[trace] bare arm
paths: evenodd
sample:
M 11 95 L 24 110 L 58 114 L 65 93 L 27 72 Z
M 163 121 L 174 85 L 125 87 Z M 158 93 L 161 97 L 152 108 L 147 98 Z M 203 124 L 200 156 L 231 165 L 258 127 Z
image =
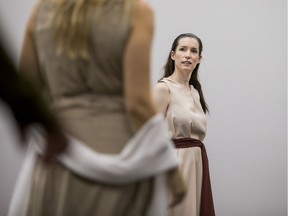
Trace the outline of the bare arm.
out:
M 158 111 L 164 114 L 165 115 L 167 110 L 169 106 L 170 100 L 170 94 L 168 86 L 163 82 L 158 82 L 154 89 L 153 95 L 154 103 Z
M 43 126 L 47 133 L 46 139 L 47 143 L 45 152 L 44 159 L 49 161 L 66 149 L 68 142 L 62 131 L 59 121 L 49 108 L 49 106 L 42 97 L 41 91 L 45 89 L 41 78 L 40 73 L 34 38 L 34 30 L 36 15 L 39 6 L 36 6 L 33 11 L 27 25 L 21 55 L 19 70 L 20 71 L 19 78 L 23 78 L 22 84 L 15 87 L 22 93 L 18 95 L 14 95 L 19 103 L 21 100 L 22 102 L 15 112 L 17 119 L 23 130 L 25 132 L 26 128 L 33 123 L 38 123 Z
M 38 9 L 38 5 L 36 5 L 33 10 L 26 27 L 23 44 L 21 52 L 19 68 L 19 71 L 32 82 L 35 87 L 39 88 L 43 87 L 41 77 L 40 75 L 38 62 L 34 38 L 34 32 L 36 16 Z
M 153 36 L 153 12 L 147 4 L 141 1 L 135 2 L 132 15 L 132 30 L 126 49 L 124 59 L 125 95 L 125 104 L 130 120 L 133 131 L 135 131 L 141 127 L 146 121 L 156 113 L 156 111 L 153 105 L 150 90 L 150 55 Z
M 125 102 L 126 108 L 131 120 L 132 128 L 136 130 L 151 117 L 156 113 L 152 99 L 150 89 L 150 56 L 153 33 L 153 13 L 149 6 L 140 1 L 140 2 L 135 3 L 134 7 L 132 20 L 133 20 L 132 26 L 133 28 L 126 50 L 124 62 L 125 90 Z M 171 206 L 178 204 L 183 198 L 185 194 L 185 185 L 177 167 L 167 172 L 168 185 L 172 191 L 172 197 L 173 195 Z

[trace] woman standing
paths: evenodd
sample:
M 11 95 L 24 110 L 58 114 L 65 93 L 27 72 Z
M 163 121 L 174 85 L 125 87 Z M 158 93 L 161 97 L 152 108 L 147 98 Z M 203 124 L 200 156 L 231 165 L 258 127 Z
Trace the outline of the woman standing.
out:
M 164 69 L 164 76 L 160 79 L 155 88 L 155 102 L 160 112 L 163 113 L 168 124 L 170 136 L 173 138 L 176 148 L 177 155 L 182 161 L 180 168 L 187 185 L 187 193 L 183 202 L 179 205 L 170 209 L 169 214 L 172 216 L 215 216 L 209 176 L 208 163 L 204 145 L 202 142 L 206 133 L 206 114 L 208 110 L 198 77 L 198 70 L 202 56 L 202 50 L 203 48 L 201 40 L 194 34 L 188 33 L 179 35 L 174 41 Z
M 173 155 L 173 151 L 169 149 L 169 142 L 160 141 L 161 148 L 155 149 L 157 145 L 157 137 L 150 136 L 153 140 L 142 145 L 130 139 L 139 133 L 143 133 L 142 127 L 147 121 L 158 130 L 152 123 L 159 121 L 159 117 L 151 118 L 156 115 L 150 95 L 150 52 L 153 35 L 153 12 L 148 4 L 141 1 L 127 0 L 42 0 L 35 9 L 28 24 L 23 49 L 20 67 L 26 74 L 50 100 L 54 111 L 57 115 L 66 133 L 71 137 L 72 147 L 62 159 L 46 166 L 39 155 L 32 176 L 32 182 L 27 209 L 24 215 L 35 216 L 55 215 L 64 216 L 90 216 L 94 215 L 105 216 L 132 216 L 148 215 L 157 216 L 162 214 L 165 201 L 160 197 L 152 210 L 151 210 L 158 186 L 165 188 L 164 184 L 156 185 L 159 173 L 168 174 L 168 180 L 174 196 L 174 204 L 182 200 L 184 189 Z M 160 167 L 157 171 L 150 163 L 161 158 L 163 162 L 157 161 L 154 165 Z M 80 149 L 86 156 L 78 156 Z M 69 153 L 76 157 L 70 160 Z M 148 158 L 143 158 L 145 151 Z M 143 163 L 148 165 L 143 167 Z M 140 167 L 144 169 L 134 169 Z

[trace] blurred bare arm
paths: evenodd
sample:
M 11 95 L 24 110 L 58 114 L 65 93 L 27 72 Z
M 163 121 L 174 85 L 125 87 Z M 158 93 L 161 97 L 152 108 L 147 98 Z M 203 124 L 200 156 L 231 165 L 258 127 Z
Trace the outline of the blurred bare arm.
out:
M 46 136 L 47 142 L 46 151 L 44 157 L 48 160 L 61 153 L 64 151 L 68 144 L 68 142 L 62 131 L 60 124 L 55 116 L 50 109 L 48 104 L 46 100 L 44 100 L 42 92 L 44 91 L 44 84 L 41 78 L 38 62 L 34 38 L 34 31 L 36 16 L 38 10 L 38 6 L 36 5 L 32 13 L 27 25 L 24 38 L 24 41 L 21 53 L 19 69 L 21 76 L 26 79 L 30 86 L 30 94 L 27 98 L 25 103 L 22 103 L 22 113 L 19 114 L 20 121 L 25 121 L 22 129 L 24 130 L 32 123 L 38 123 L 43 126 L 46 131 L 47 137 Z M 23 120 L 20 118 L 25 118 Z
M 132 32 L 127 47 L 124 60 L 125 82 L 125 103 L 127 111 L 130 117 L 132 128 L 135 131 L 153 115 L 156 113 L 150 90 L 150 55 L 153 36 L 153 30 L 154 26 L 153 21 L 153 12 L 149 6 L 145 3 L 140 1 L 136 3 L 135 2 L 132 19 Z M 171 207 L 181 202 L 185 194 L 185 185 L 181 175 L 179 172 L 178 167 L 167 172 L 167 181 L 172 193 Z M 167 108 L 169 101 L 161 108 L 163 110 Z M 158 103 L 160 108 L 160 97 Z M 166 96 L 163 100 L 167 100 Z
M 31 81 L 35 87 L 42 90 L 43 86 L 43 82 L 41 78 L 38 62 L 38 59 L 35 45 L 34 36 L 34 31 L 36 19 L 36 17 L 38 10 L 38 5 L 36 5 L 33 9 L 27 24 L 26 26 L 23 44 L 22 47 L 20 58 L 19 70 L 21 74 L 22 74 L 29 79 L 30 83 Z
M 133 13 L 132 14 L 132 31 L 125 51 L 124 62 L 124 71 L 125 85 L 124 89 L 125 95 L 125 104 L 130 121 L 131 127 L 134 132 L 140 128 L 146 121 L 156 113 L 156 111 L 153 105 L 150 88 L 150 55 L 153 37 L 154 21 L 153 11 L 147 4 L 141 1 L 139 1 L 134 3 Z

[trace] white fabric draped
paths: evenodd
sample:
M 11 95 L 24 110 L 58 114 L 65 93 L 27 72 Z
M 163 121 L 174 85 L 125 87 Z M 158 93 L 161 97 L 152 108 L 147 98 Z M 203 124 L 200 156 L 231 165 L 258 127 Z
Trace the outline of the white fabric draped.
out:
M 143 125 L 140 129 L 129 141 L 120 154 L 104 154 L 95 152 L 76 139 L 68 135 L 70 145 L 65 153 L 58 158 L 61 163 L 73 172 L 83 177 L 112 184 L 120 184 L 127 183 L 152 176 L 156 176 L 154 193 L 148 213 L 149 216 L 162 216 L 166 215 L 168 206 L 167 189 L 164 172 L 179 165 L 178 160 L 174 151 L 174 145 L 170 139 L 166 125 L 162 114 L 156 114 Z M 29 145 L 22 169 L 19 175 L 12 198 L 8 214 L 8 216 L 25 216 L 30 196 L 31 180 L 35 163 L 36 162 L 37 154 L 41 154 L 46 141 L 41 134 L 35 130 L 32 130 Z

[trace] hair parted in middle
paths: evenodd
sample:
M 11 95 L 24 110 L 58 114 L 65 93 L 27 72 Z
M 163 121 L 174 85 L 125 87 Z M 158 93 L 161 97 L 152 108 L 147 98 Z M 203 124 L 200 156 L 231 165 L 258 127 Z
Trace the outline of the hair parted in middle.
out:
M 201 39 L 197 36 L 191 33 L 183 33 L 176 37 L 172 44 L 171 50 L 170 51 L 165 65 L 164 66 L 164 73 L 162 77 L 159 81 L 161 81 L 162 78 L 171 76 L 174 73 L 175 69 L 175 63 L 173 59 L 171 57 L 171 53 L 176 51 L 176 49 L 178 46 L 180 39 L 188 37 L 193 38 L 198 41 L 199 47 L 199 54 L 200 58 L 202 56 L 203 46 Z M 208 106 L 205 100 L 203 93 L 201 84 L 198 78 L 198 71 L 200 64 L 199 62 L 194 69 L 192 73 L 189 81 L 189 85 L 193 85 L 193 86 L 198 92 L 200 96 L 200 102 L 204 113 L 209 112 Z

